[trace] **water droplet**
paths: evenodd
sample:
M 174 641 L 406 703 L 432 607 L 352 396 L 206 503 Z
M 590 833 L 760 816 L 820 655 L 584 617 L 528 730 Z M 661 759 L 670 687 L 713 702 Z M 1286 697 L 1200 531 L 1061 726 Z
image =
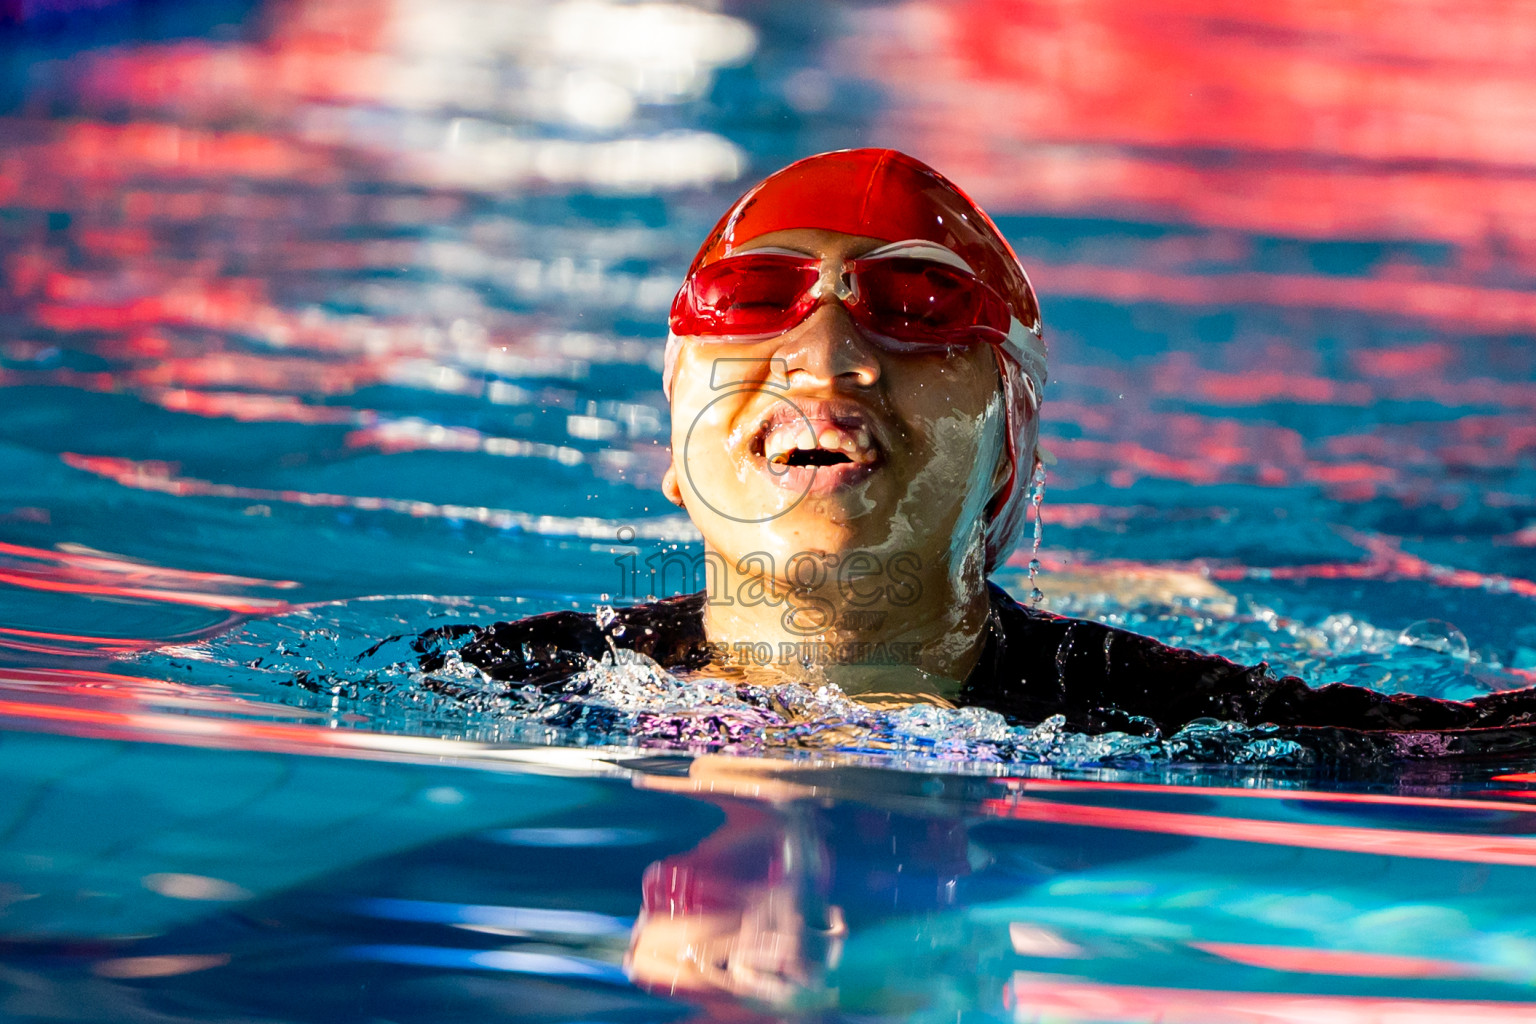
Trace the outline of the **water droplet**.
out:
M 1434 619 L 1424 619 L 1413 623 L 1404 628 L 1398 639 L 1398 643 L 1403 646 L 1424 648 L 1464 661 L 1470 659 L 1470 646 L 1467 637 L 1454 625 L 1446 621 Z
M 1033 510 L 1034 524 L 1031 559 L 1029 563 L 1029 576 L 1030 588 L 1029 603 L 1032 608 L 1038 606 L 1045 596 L 1038 585 L 1038 578 L 1041 566 L 1038 555 L 1043 535 L 1043 526 L 1041 516 L 1046 472 L 1044 464 L 1037 461 L 1031 483 L 1030 504 Z

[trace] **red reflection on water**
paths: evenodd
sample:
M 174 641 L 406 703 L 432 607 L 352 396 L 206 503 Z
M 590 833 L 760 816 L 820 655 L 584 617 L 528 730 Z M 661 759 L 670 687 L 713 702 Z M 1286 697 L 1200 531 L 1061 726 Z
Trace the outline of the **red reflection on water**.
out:
M 1275 788 L 1269 789 L 1190 785 L 1169 786 L 1156 783 L 1085 780 L 1022 779 L 1008 778 L 997 781 L 1011 792 L 1054 792 L 1069 796 L 1075 792 L 1149 794 L 1173 792 L 1186 795 L 1227 798 L 1245 801 L 1275 801 L 1291 804 L 1360 804 L 1381 807 L 1424 807 L 1483 811 L 1498 810 L 1530 815 L 1534 809 L 1530 805 L 1509 803 L 1485 799 L 1486 794 L 1475 794 L 1469 797 L 1441 797 L 1401 794 Z M 1497 780 L 1511 780 L 1523 776 L 1493 776 Z
M 62 453 L 61 460 L 73 468 L 108 478 L 127 487 L 176 496 L 202 496 L 262 502 L 279 502 L 318 508 L 346 508 L 372 512 L 388 512 L 419 518 L 436 518 L 477 522 L 499 529 L 518 528 L 533 533 L 611 538 L 616 527 L 614 521 L 594 516 L 559 516 L 480 506 L 468 506 L 399 498 L 349 495 L 224 484 L 178 475 L 175 467 L 166 463 Z M 683 534 L 675 518 L 652 520 L 658 536 L 674 537 Z
M 987 809 L 1001 816 L 1053 824 L 1344 852 L 1384 858 L 1410 858 L 1481 864 L 1536 865 L 1536 836 L 1528 834 L 1536 807 L 1487 792 L 1465 798 L 1288 789 L 1236 788 L 1086 780 L 1000 779 L 1010 796 L 987 801 Z M 1065 970 L 1052 976 L 1018 971 L 1005 992 L 1005 1002 L 1020 1014 L 1044 1013 L 1070 1020 L 1141 1019 L 1204 1021 L 1414 1021 L 1536 1019 L 1536 1011 L 1526 1005 L 1358 996 L 1347 992 L 1286 994 L 1116 985 L 1069 977 Z M 1363 978 L 1471 979 L 1522 982 L 1524 977 L 1499 966 L 1364 950 L 1196 940 L 1170 950 L 1190 949 L 1243 966 L 1292 974 Z M 1416 808 L 1467 812 L 1466 832 L 1435 831 L 1436 817 L 1422 817 L 1423 827 L 1413 828 Z M 1160 805 L 1184 796 L 1206 805 L 1214 797 L 1222 806 L 1191 813 L 1137 808 L 1136 798 L 1157 798 Z M 1498 827 L 1514 834 L 1484 835 L 1490 812 L 1511 816 Z M 1333 821 L 1296 821 L 1295 815 L 1328 811 Z M 1387 828 L 1378 813 L 1386 809 L 1405 824 Z M 1115 793 L 1125 794 L 1131 807 L 1109 803 Z M 1359 825 L 1343 823 L 1354 808 L 1360 809 Z
M 1143 441 L 1047 438 L 1048 448 L 1063 460 L 1066 474 L 1081 475 L 1096 469 L 1111 487 L 1130 488 L 1143 478 L 1179 480 L 1198 485 L 1239 482 L 1278 486 L 1313 483 L 1342 501 L 1372 498 L 1380 485 L 1402 483 L 1403 470 L 1391 464 L 1340 459 L 1347 450 L 1323 449 L 1330 458 L 1326 461 L 1310 458 L 1299 432 L 1270 425 L 1188 414 L 1165 414 L 1156 418 L 1155 435 Z M 1201 394 L 1203 375 L 1194 374 L 1184 391 Z
M 95 657 L 133 653 L 161 646 L 167 642 L 164 638 L 146 639 L 95 636 L 0 627 L 0 647 L 27 652 Z M 208 631 L 208 635 L 225 630 L 236 621 L 232 619 L 220 623 Z
M 1237 964 L 1287 972 L 1389 978 L 1478 978 L 1499 974 L 1482 966 L 1424 957 L 1319 948 L 1290 947 L 1223 942 L 1193 942 L 1191 947 Z
M 77 85 L 83 100 L 95 107 L 121 106 L 172 113 L 184 118 L 220 120 L 236 115 L 284 115 L 300 102 L 377 102 L 389 83 L 390 66 L 381 56 L 389 47 L 393 18 L 392 5 L 382 0 L 282 0 L 271 5 L 264 22 L 268 30 L 262 41 L 241 44 L 219 43 L 203 40 L 143 45 L 102 55 L 88 63 Z
M 1526 30 L 1526 9 L 1487 1 L 1450 6 L 1397 3 L 1325 7 L 1300 3 L 1245 5 L 1225 0 L 1185 0 L 1151 7 L 1115 0 L 1016 4 L 1000 0 L 965 0 L 955 3 L 907 3 L 870 24 L 848 55 L 897 95 L 885 128 L 979 193 L 983 202 L 1008 209 L 1164 211 L 1157 219 L 1234 226 L 1294 235 L 1440 238 L 1480 242 L 1494 229 L 1525 237 L 1536 218 L 1536 195 L 1523 172 L 1536 164 L 1536 88 L 1526 69 L 1536 63 L 1536 42 Z M 1227 153 L 1222 160 L 1189 159 L 1191 152 Z
M 1010 798 L 984 801 L 984 810 L 1000 817 L 1044 823 L 1156 833 L 1233 842 L 1296 847 L 1383 856 L 1530 867 L 1536 867 L 1536 836 L 1481 835 L 1233 817 L 1204 813 L 1186 813 L 1072 804 L 1017 795 Z
M 0 385 L 45 383 L 97 391 L 129 390 L 170 411 L 245 421 L 370 426 L 372 412 L 316 404 L 305 397 L 345 395 L 367 386 L 431 376 L 413 361 L 439 362 L 449 346 L 427 318 L 341 315 L 274 296 L 283 283 L 307 271 L 390 270 L 419 261 L 420 243 L 410 238 L 376 236 L 380 224 L 416 225 L 455 216 L 465 205 L 458 194 L 376 194 L 393 173 L 376 159 L 306 137 L 292 119 L 303 103 L 379 103 L 398 77 L 391 52 L 397 12 L 382 0 L 298 1 L 267 5 L 253 41 L 142 42 L 72 55 L 60 90 L 22 111 L 67 108 L 72 115 L 0 117 L 0 206 L 69 214 L 68 231 L 23 231 L 0 260 L 0 293 L 19 305 L 28 324 L 112 361 L 112 370 L 90 374 L 68 369 L 0 371 Z
M 1517 594 L 1526 597 L 1536 597 L 1536 582 L 1518 577 L 1489 574 L 1435 564 L 1401 549 L 1401 540 L 1336 526 L 1337 531 L 1365 551 L 1366 557 L 1358 562 L 1282 566 L 1259 570 L 1268 579 L 1414 579 L 1429 580 L 1443 586 L 1480 589 Z M 1211 578 L 1218 580 L 1235 580 L 1249 577 L 1257 571 L 1243 567 L 1214 566 L 1207 569 Z
M 956 76 L 996 103 L 993 121 L 1028 128 L 1033 136 L 1152 145 L 1213 146 L 1282 152 L 1327 152 L 1377 159 L 1438 158 L 1452 153 L 1471 163 L 1524 164 L 1536 153 L 1536 124 L 1529 120 L 1531 84 L 1527 71 L 1536 59 L 1536 47 L 1518 6 L 1490 2 L 1461 4 L 1451 8 L 1404 4 L 1321 8 L 1311 4 L 1283 3 L 1258 8 L 1225 0 L 1181 0 L 1154 8 L 1112 1 L 1018 5 L 1002 0 L 969 0 L 949 6 L 948 20 L 925 4 L 917 12 L 933 51 L 963 63 L 965 71 Z
M 239 130 L 211 131 L 181 125 L 144 122 L 125 124 L 78 122 L 62 125 L 49 146 L 55 159 L 68 161 L 76 180 L 102 178 L 121 182 L 149 173 L 162 183 L 181 177 L 199 178 L 222 177 L 289 179 L 300 177 L 317 184 L 339 177 L 340 168 L 319 148 L 302 146 L 273 135 Z
M 848 63 L 884 84 L 889 103 L 874 134 L 929 159 L 997 212 L 1117 217 L 1180 229 L 1020 247 L 1050 314 L 1053 296 L 1131 309 L 1134 326 L 1168 343 L 1131 361 L 1118 336 L 1052 337 L 1054 383 L 1043 423 L 1060 493 L 1092 481 L 1128 490 L 1148 479 L 1314 490 L 1339 503 L 1390 499 L 1448 508 L 1485 502 L 1532 508 L 1517 482 L 1497 485 L 1536 453 L 1530 359 L 1490 360 L 1475 335 L 1536 335 L 1536 84 L 1526 72 L 1536 53 L 1519 11 L 1488 2 L 1429 8 L 1407 2 L 1337 10 L 1185 0 L 1151 9 L 1123 0 L 963 1 L 876 8 L 846 22 Z M 488 399 L 484 374 L 537 375 L 523 316 L 470 302 L 477 340 L 452 339 L 451 318 L 394 306 L 355 314 L 348 283 L 309 287 L 306 273 L 371 276 L 426 270 L 466 293 L 483 288 L 508 226 L 413 165 L 418 144 L 384 136 L 417 117 L 446 131 L 443 84 L 401 35 L 408 11 L 382 0 L 291 0 L 267 6 L 251 39 L 130 43 L 64 57 L 55 83 L 0 123 L 0 205 L 30 213 L 0 261 L 0 291 L 26 345 L 63 344 L 108 361 L 106 371 L 20 365 L 0 371 L 0 387 L 39 384 L 131 394 L 176 413 L 238 420 L 349 427 L 344 444 L 392 453 L 425 448 L 573 458 L 577 449 L 481 436 L 467 429 L 402 427 L 344 397 L 381 384 Z M 168 492 L 380 508 L 380 499 L 233 488 L 97 462 L 101 475 Z M 1338 273 L 1310 269 L 1306 253 L 1265 264 L 1265 238 L 1429 242 L 1384 251 Z M 1380 403 L 1421 401 L 1478 411 L 1422 432 L 1371 423 Z M 1270 405 L 1346 409 L 1337 427 L 1256 422 Z M 1191 337 L 1199 316 L 1237 312 L 1231 337 L 1210 344 Z M 490 102 L 463 116 L 513 122 L 532 115 Z M 447 257 L 436 263 L 421 235 L 451 225 Z M 1514 522 L 1499 543 L 1536 547 L 1536 527 Z M 537 53 L 502 53 L 510 70 Z M 353 137 L 337 125 L 373 123 Z
M 1145 302 L 1195 306 L 1226 306 L 1252 304 L 1288 308 L 1349 310 L 1383 318 L 1420 320 L 1458 331 L 1536 333 L 1536 291 L 1425 279 L 1411 280 L 1272 274 L 1245 272 L 1214 275 L 1177 275 L 1153 270 L 1073 264 L 1054 264 L 1034 259 L 1030 264 L 1032 279 L 1043 295 L 1081 296 L 1125 303 Z M 1536 400 L 1536 390 L 1526 384 L 1527 401 Z
M 1316 1024 L 1321 1021 L 1337 1024 L 1505 1024 L 1536 1022 L 1536 1007 L 1523 1003 L 1297 993 L 1272 993 L 1106 984 L 1017 971 L 1004 989 L 1004 1004 L 1026 1020 L 1028 1015 L 1068 1021 L 1155 1020 L 1163 1024 Z
M 0 699 L 0 718 L 10 728 L 60 730 L 93 739 L 150 738 L 163 742 L 313 754 L 321 751 L 332 756 L 348 748 L 368 748 L 368 735 L 307 726 L 166 714 L 150 711 L 122 711 L 74 705 Z M 312 717 L 301 709 L 253 703 L 218 695 L 200 702 L 203 706 L 218 704 L 211 710 L 248 711 L 266 716 Z
M 206 392 L 183 389 L 175 389 L 145 395 L 152 401 L 166 409 L 212 417 L 225 417 L 243 421 L 319 424 L 352 424 L 363 418 L 372 418 L 372 414 L 350 409 L 309 405 L 292 396 L 253 394 L 238 392 Z
M 1384 580 L 1422 580 L 1446 587 L 1504 593 L 1536 598 L 1536 582 L 1522 577 L 1478 572 L 1438 564 L 1403 551 L 1399 539 L 1335 526 L 1334 531 L 1361 549 L 1363 557 L 1356 561 L 1322 562 L 1255 568 L 1244 565 L 1209 561 L 1172 561 L 1101 559 L 1086 564 L 1073 558 L 1042 553 L 1040 559 L 1046 572 L 1082 570 L 1087 564 L 1098 573 L 1129 580 L 1146 571 L 1149 564 L 1220 582 L 1250 579 L 1278 580 L 1339 579 Z M 1046 521 L 1070 527 L 1101 525 L 1110 526 L 1159 511 L 1134 507 L 1085 505 L 1047 506 Z M 1184 511 L 1193 514 L 1179 518 L 1207 518 L 1219 524 L 1231 515 L 1222 509 Z M 1023 548 L 1008 558 L 1007 566 L 1025 568 L 1032 554 Z M 1500 672 L 1536 682 L 1536 671 L 1500 667 Z
M 145 600 L 224 610 L 244 615 L 275 614 L 291 609 L 289 602 L 237 592 L 252 588 L 287 590 L 299 586 L 293 581 L 271 581 L 231 575 L 171 569 L 114 557 L 106 554 L 42 549 L 0 542 L 0 583 L 24 589 L 86 596 Z M 60 636 L 66 644 L 91 638 Z M 39 640 L 44 634 L 22 634 Z
M 978 140 L 967 135 L 977 120 L 971 117 L 940 129 L 931 126 L 925 98 L 915 98 L 918 116 L 899 109 L 890 116 L 896 132 L 948 170 L 989 208 L 1069 214 L 1097 213 L 1307 238 L 1357 237 L 1422 240 L 1480 247 L 1486 243 L 1491 230 L 1509 238 L 1525 266 L 1536 264 L 1524 240 L 1536 236 L 1536 193 L 1523 171 L 1502 167 L 1468 168 L 1454 165 L 1436 168 L 1411 165 L 1380 168 L 1353 162 L 1318 167 L 1304 155 L 1281 154 L 1259 159 L 1187 160 L 1181 152 L 1118 151 L 1102 144 L 1086 146 L 1074 139 L 1037 141 L 1018 120 L 1003 125 L 984 118 L 990 137 Z M 1162 81 L 1176 87 L 1177 78 Z
M 1118 346 L 1114 337 L 1053 338 L 1053 379 L 1125 392 L 1126 406 L 1105 418 L 1078 396 L 1046 408 L 1047 446 L 1090 464 L 1060 470 L 1068 487 L 1093 478 L 1128 487 L 1147 475 L 1196 483 L 1315 484 L 1336 501 L 1358 502 L 1386 496 L 1439 500 L 1456 490 L 1448 481 L 1461 468 L 1508 471 L 1536 449 L 1522 430 L 1536 404 L 1529 363 L 1505 367 L 1479 357 L 1486 347 L 1436 339 L 1344 345 L 1346 358 L 1294 366 L 1294 354 L 1314 354 L 1336 311 L 1361 318 L 1344 333 L 1536 334 L 1536 89 L 1536 43 L 1523 8 L 1486 2 L 1447 6 L 1396 3 L 1323 9 L 1308 4 L 1238 5 L 1228 0 L 1185 0 L 1152 8 L 1119 0 L 933 3 L 916 0 L 852 22 L 844 54 L 892 95 L 878 134 L 942 167 L 994 212 L 1109 217 L 1178 227 L 1168 238 L 1132 233 L 1116 242 L 1024 239 L 1020 247 L 1051 321 L 1051 297 L 1079 297 L 1135 309 L 1138 329 L 1167 334 L 1175 351 L 1120 377 L 1101 357 Z M 1310 451 L 1229 445 L 1219 413 L 1203 416 L 1206 441 L 1192 450 L 1166 437 L 1165 408 L 1150 409 L 1142 396 L 1149 382 L 1158 396 L 1233 409 L 1292 403 L 1369 410 L 1388 400 L 1496 408 L 1483 438 L 1456 437 L 1463 425 L 1444 423 L 1439 444 L 1414 444 L 1399 436 L 1341 435 Z M 1310 251 L 1292 244 L 1278 263 L 1258 266 L 1260 253 L 1277 251 L 1265 237 L 1295 240 L 1434 243 L 1438 247 L 1365 250 L 1358 264 L 1327 272 L 1306 267 Z M 1257 337 L 1260 315 L 1238 320 L 1234 336 L 1219 346 L 1191 344 L 1190 321 L 1202 313 L 1248 309 L 1292 320 L 1289 336 Z M 1049 436 L 1057 416 L 1076 422 L 1085 434 L 1066 442 Z M 1522 530 L 1506 542 L 1527 545 L 1533 535 Z
M 123 706 L 130 703 L 141 705 L 145 711 L 167 708 L 240 715 L 244 717 L 300 719 L 325 719 L 330 717 L 320 712 L 250 699 L 235 694 L 220 686 L 192 685 L 78 668 L 26 668 L 0 667 L 0 690 L 8 696 L 16 691 L 45 702 L 46 706 L 95 707 L 99 712 L 120 713 Z M 17 708 L 0 697 L 0 709 Z M 36 704 L 23 701 L 20 708 L 36 708 Z M 180 642 L 195 638 L 190 635 L 172 639 Z

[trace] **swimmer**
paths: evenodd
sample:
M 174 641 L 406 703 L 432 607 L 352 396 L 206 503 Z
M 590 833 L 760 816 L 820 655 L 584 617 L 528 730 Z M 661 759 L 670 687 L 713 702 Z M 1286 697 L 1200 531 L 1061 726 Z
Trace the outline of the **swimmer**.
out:
M 701 529 L 712 590 L 703 610 L 706 636 L 727 650 L 767 643 L 778 671 L 830 681 L 853 694 L 879 689 L 950 702 L 980 659 L 992 608 L 986 578 L 1011 551 L 1024 525 L 1047 362 L 1036 299 L 1019 262 L 983 212 L 931 169 L 893 151 L 863 150 L 816 156 L 780 171 L 736 202 L 701 249 L 672 308 L 663 382 L 672 405 L 672 461 L 662 489 Z
M 621 609 L 602 629 L 590 614 L 556 613 L 479 630 L 459 654 L 497 680 L 556 687 L 618 642 L 672 670 L 725 669 L 838 686 L 853 697 L 880 706 L 921 702 L 989 707 L 1016 723 L 1033 724 L 1060 713 L 1074 731 L 1173 731 L 1194 719 L 1365 729 L 1457 729 L 1499 723 L 1497 709 L 1340 686 L 1312 690 L 1298 679 L 1171 647 L 1134 633 L 1023 606 L 987 579 L 1012 553 L 1025 527 L 1030 485 L 1042 459 L 1037 439 L 1048 360 L 1037 298 L 1016 255 L 987 215 L 956 186 L 919 161 L 890 149 L 824 153 L 787 166 L 751 189 L 728 210 L 701 246 L 672 305 L 662 382 L 671 404 L 671 462 L 661 486 L 704 536 L 699 593 Z

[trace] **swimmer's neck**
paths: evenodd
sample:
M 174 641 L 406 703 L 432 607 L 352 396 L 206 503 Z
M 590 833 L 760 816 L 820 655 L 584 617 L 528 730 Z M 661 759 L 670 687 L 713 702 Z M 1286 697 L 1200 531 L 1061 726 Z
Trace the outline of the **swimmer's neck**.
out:
M 925 695 L 952 701 L 980 659 L 991 605 L 985 578 L 979 572 L 954 576 L 941 572 L 919 574 L 900 587 L 882 588 L 872 584 L 848 586 L 832 578 L 819 587 L 794 591 L 784 582 L 737 571 L 725 558 L 713 560 L 725 572 L 712 581 L 704 611 L 705 638 L 733 665 L 764 667 L 782 677 L 811 684 L 834 683 L 851 695 L 866 693 Z

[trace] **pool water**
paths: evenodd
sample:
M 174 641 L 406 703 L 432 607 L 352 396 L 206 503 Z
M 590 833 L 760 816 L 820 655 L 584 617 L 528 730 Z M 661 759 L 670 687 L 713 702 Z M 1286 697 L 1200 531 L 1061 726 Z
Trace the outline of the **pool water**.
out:
M 1045 606 L 1304 677 L 1457 699 L 1536 684 L 1536 224 L 1536 42 L 1505 6 L 1163 4 L 557 2 L 23 0 L 0 9 L 0 1017 L 22 1021 L 895 1020 L 1429 1021 L 1536 1020 L 1535 764 L 1523 755 L 1442 763 L 1322 760 L 1263 731 L 1203 721 L 1175 736 L 1085 737 L 966 711 L 870 712 L 810 689 L 755 700 L 730 681 L 600 665 L 582 699 L 505 698 L 464 668 L 423 676 L 409 641 L 434 627 L 620 604 L 685 588 L 653 567 L 699 548 L 692 526 L 658 492 L 669 426 L 659 376 L 666 307 L 698 240 L 743 187 L 794 157 L 848 145 L 896 145 L 970 189 L 1017 248 L 1041 296 L 1051 356 L 1042 441 L 1054 455 L 1041 516 Z M 1032 551 L 1020 549 L 997 580 L 1023 599 Z

